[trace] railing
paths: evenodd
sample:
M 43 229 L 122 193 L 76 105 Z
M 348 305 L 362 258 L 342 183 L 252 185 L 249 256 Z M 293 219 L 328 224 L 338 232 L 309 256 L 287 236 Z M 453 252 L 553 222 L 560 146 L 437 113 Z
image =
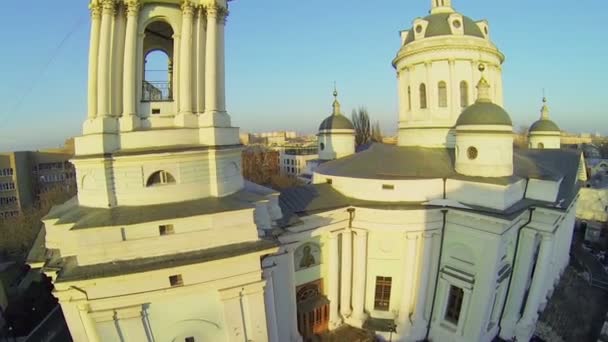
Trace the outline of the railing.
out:
M 163 81 L 143 81 L 142 88 L 142 102 L 154 102 L 173 101 L 173 97 L 172 86 L 171 82 Z

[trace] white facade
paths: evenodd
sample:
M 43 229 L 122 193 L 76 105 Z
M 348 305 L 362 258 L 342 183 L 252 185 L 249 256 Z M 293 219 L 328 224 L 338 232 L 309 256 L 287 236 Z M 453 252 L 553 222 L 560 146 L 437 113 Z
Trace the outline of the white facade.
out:
M 429 17 L 415 19 L 410 30 L 401 31 L 402 46 L 392 63 L 397 72 L 399 107 L 399 131 L 398 144 L 402 146 L 453 147 L 455 135 L 454 126 L 462 110 L 474 102 L 476 97 L 475 86 L 481 75 L 477 68 L 480 63 L 486 65 L 486 76 L 492 88 L 491 101 L 499 105 L 503 106 L 502 65 L 504 57 L 490 39 L 488 23 L 484 20 L 475 22 L 459 13 L 455 12 L 451 5 L 438 6 L 433 8 Z M 475 29 L 476 36 L 470 34 Z
M 308 161 L 317 159 L 319 156 L 316 149 L 306 148 L 285 148 L 280 151 L 279 160 L 279 165 L 281 174 L 286 175 L 292 177 L 297 177 L 302 173 L 306 171 Z
M 452 10 L 450 0 L 433 0 L 431 18 L 415 20 L 413 30 L 402 33 L 402 47 L 394 63 L 399 73 L 400 109 L 399 146 L 375 145 L 354 155 L 354 129 L 334 101 L 334 112 L 319 127 L 319 162 L 315 168 L 311 185 L 287 189 L 280 194 L 242 181 L 237 128 L 231 127 L 224 100 L 223 33 L 228 4 L 222 0 L 189 1 L 93 0 L 88 117 L 81 136 L 75 141 L 79 196 L 57 207 L 44 218 L 47 256 L 42 269 L 51 279 L 74 341 L 277 341 L 305 341 L 346 325 L 371 331 L 379 337 L 401 341 L 491 341 L 497 336 L 526 342 L 568 262 L 578 197 L 577 178 L 582 157 L 575 151 L 513 151 L 510 119 L 503 109 L 500 66 L 504 58 L 489 40 L 487 21 L 475 23 Z M 146 41 L 149 25 L 161 21 L 172 27 L 173 49 L 165 48 L 173 62 L 169 93 L 150 87 L 142 80 L 142 55 L 158 41 Z M 405 90 L 428 84 L 427 109 L 403 95 Z M 482 123 L 489 113 L 479 101 L 491 103 L 502 124 Z M 456 90 L 460 81 L 466 82 L 468 96 L 459 103 Z M 166 39 L 167 26 L 153 24 L 154 37 Z M 464 103 L 472 112 L 468 120 L 458 120 Z M 472 84 L 489 85 L 473 96 Z M 442 82 L 442 99 L 432 90 Z M 144 89 L 155 96 L 144 99 L 138 89 Z M 468 152 L 469 146 L 479 146 L 473 159 Z M 477 71 L 481 61 L 487 67 L 484 75 Z

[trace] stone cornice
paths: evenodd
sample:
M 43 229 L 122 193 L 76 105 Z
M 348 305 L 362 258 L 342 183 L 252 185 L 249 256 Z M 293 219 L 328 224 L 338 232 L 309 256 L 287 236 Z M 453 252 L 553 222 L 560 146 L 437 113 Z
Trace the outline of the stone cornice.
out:
M 496 47 L 492 46 L 484 46 L 468 44 L 463 42 L 464 43 L 450 44 L 435 44 L 414 49 L 400 50 L 392 63 L 394 67 L 401 60 L 408 57 L 428 52 L 451 50 L 464 50 L 473 51 L 477 53 L 487 53 L 492 54 L 498 57 L 501 62 L 504 61 L 505 57 Z

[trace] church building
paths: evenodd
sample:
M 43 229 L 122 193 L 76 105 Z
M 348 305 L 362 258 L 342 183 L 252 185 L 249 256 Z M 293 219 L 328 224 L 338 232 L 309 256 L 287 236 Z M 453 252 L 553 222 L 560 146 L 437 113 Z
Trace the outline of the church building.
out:
M 319 159 L 310 184 L 278 192 L 242 180 L 238 128 L 232 126 L 225 99 L 224 32 L 229 7 L 225 0 L 91 0 L 91 35 L 89 57 L 88 112 L 73 160 L 77 173 L 78 196 L 55 208 L 44 218 L 44 257 L 39 266 L 51 279 L 74 341 L 278 342 L 309 341 L 346 331 L 363 331 L 384 341 L 492 341 L 498 337 L 507 340 L 528 341 L 569 260 L 582 165 L 579 151 L 559 149 L 559 127 L 548 118 L 548 106 L 543 106 L 541 119 L 530 128 L 530 149 L 514 150 L 512 118 L 503 107 L 502 66 L 505 57 L 491 40 L 489 22 L 474 20 L 456 11 L 449 0 L 432 0 L 429 16 L 414 19 L 411 28 L 401 31 L 399 47 L 392 64 L 396 71 L 399 102 L 397 146 L 375 144 L 356 154 L 354 125 L 343 115 L 336 91 L 332 114 L 321 123 L 318 134 Z M 168 55 L 167 82 L 160 83 L 146 78 L 146 57 L 156 50 Z

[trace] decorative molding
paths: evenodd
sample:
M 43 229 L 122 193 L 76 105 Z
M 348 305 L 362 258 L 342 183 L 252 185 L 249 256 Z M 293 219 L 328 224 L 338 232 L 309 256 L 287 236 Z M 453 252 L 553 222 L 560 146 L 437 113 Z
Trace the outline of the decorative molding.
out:
M 191 0 L 184 0 L 181 5 L 182 14 L 185 16 L 193 16 L 194 14 L 195 7 L 194 6 L 190 1 Z
M 215 17 L 218 19 L 218 23 L 226 24 L 226 18 L 228 17 L 229 13 L 228 9 L 224 7 L 220 6 L 216 4 L 212 4 L 212 5 L 205 6 L 206 12 L 208 17 Z
M 116 13 L 116 2 L 113 0 L 101 0 L 102 13 L 105 15 L 106 14 L 108 14 L 114 16 Z
M 141 4 L 139 0 L 125 0 L 125 4 L 126 12 L 127 16 L 134 17 L 136 17 L 139 13 L 140 7 L 141 9 Z
M 93 20 L 98 19 L 100 19 L 102 12 L 102 6 L 98 3 L 90 3 L 89 6 L 89 8 L 91 12 L 91 16 Z

